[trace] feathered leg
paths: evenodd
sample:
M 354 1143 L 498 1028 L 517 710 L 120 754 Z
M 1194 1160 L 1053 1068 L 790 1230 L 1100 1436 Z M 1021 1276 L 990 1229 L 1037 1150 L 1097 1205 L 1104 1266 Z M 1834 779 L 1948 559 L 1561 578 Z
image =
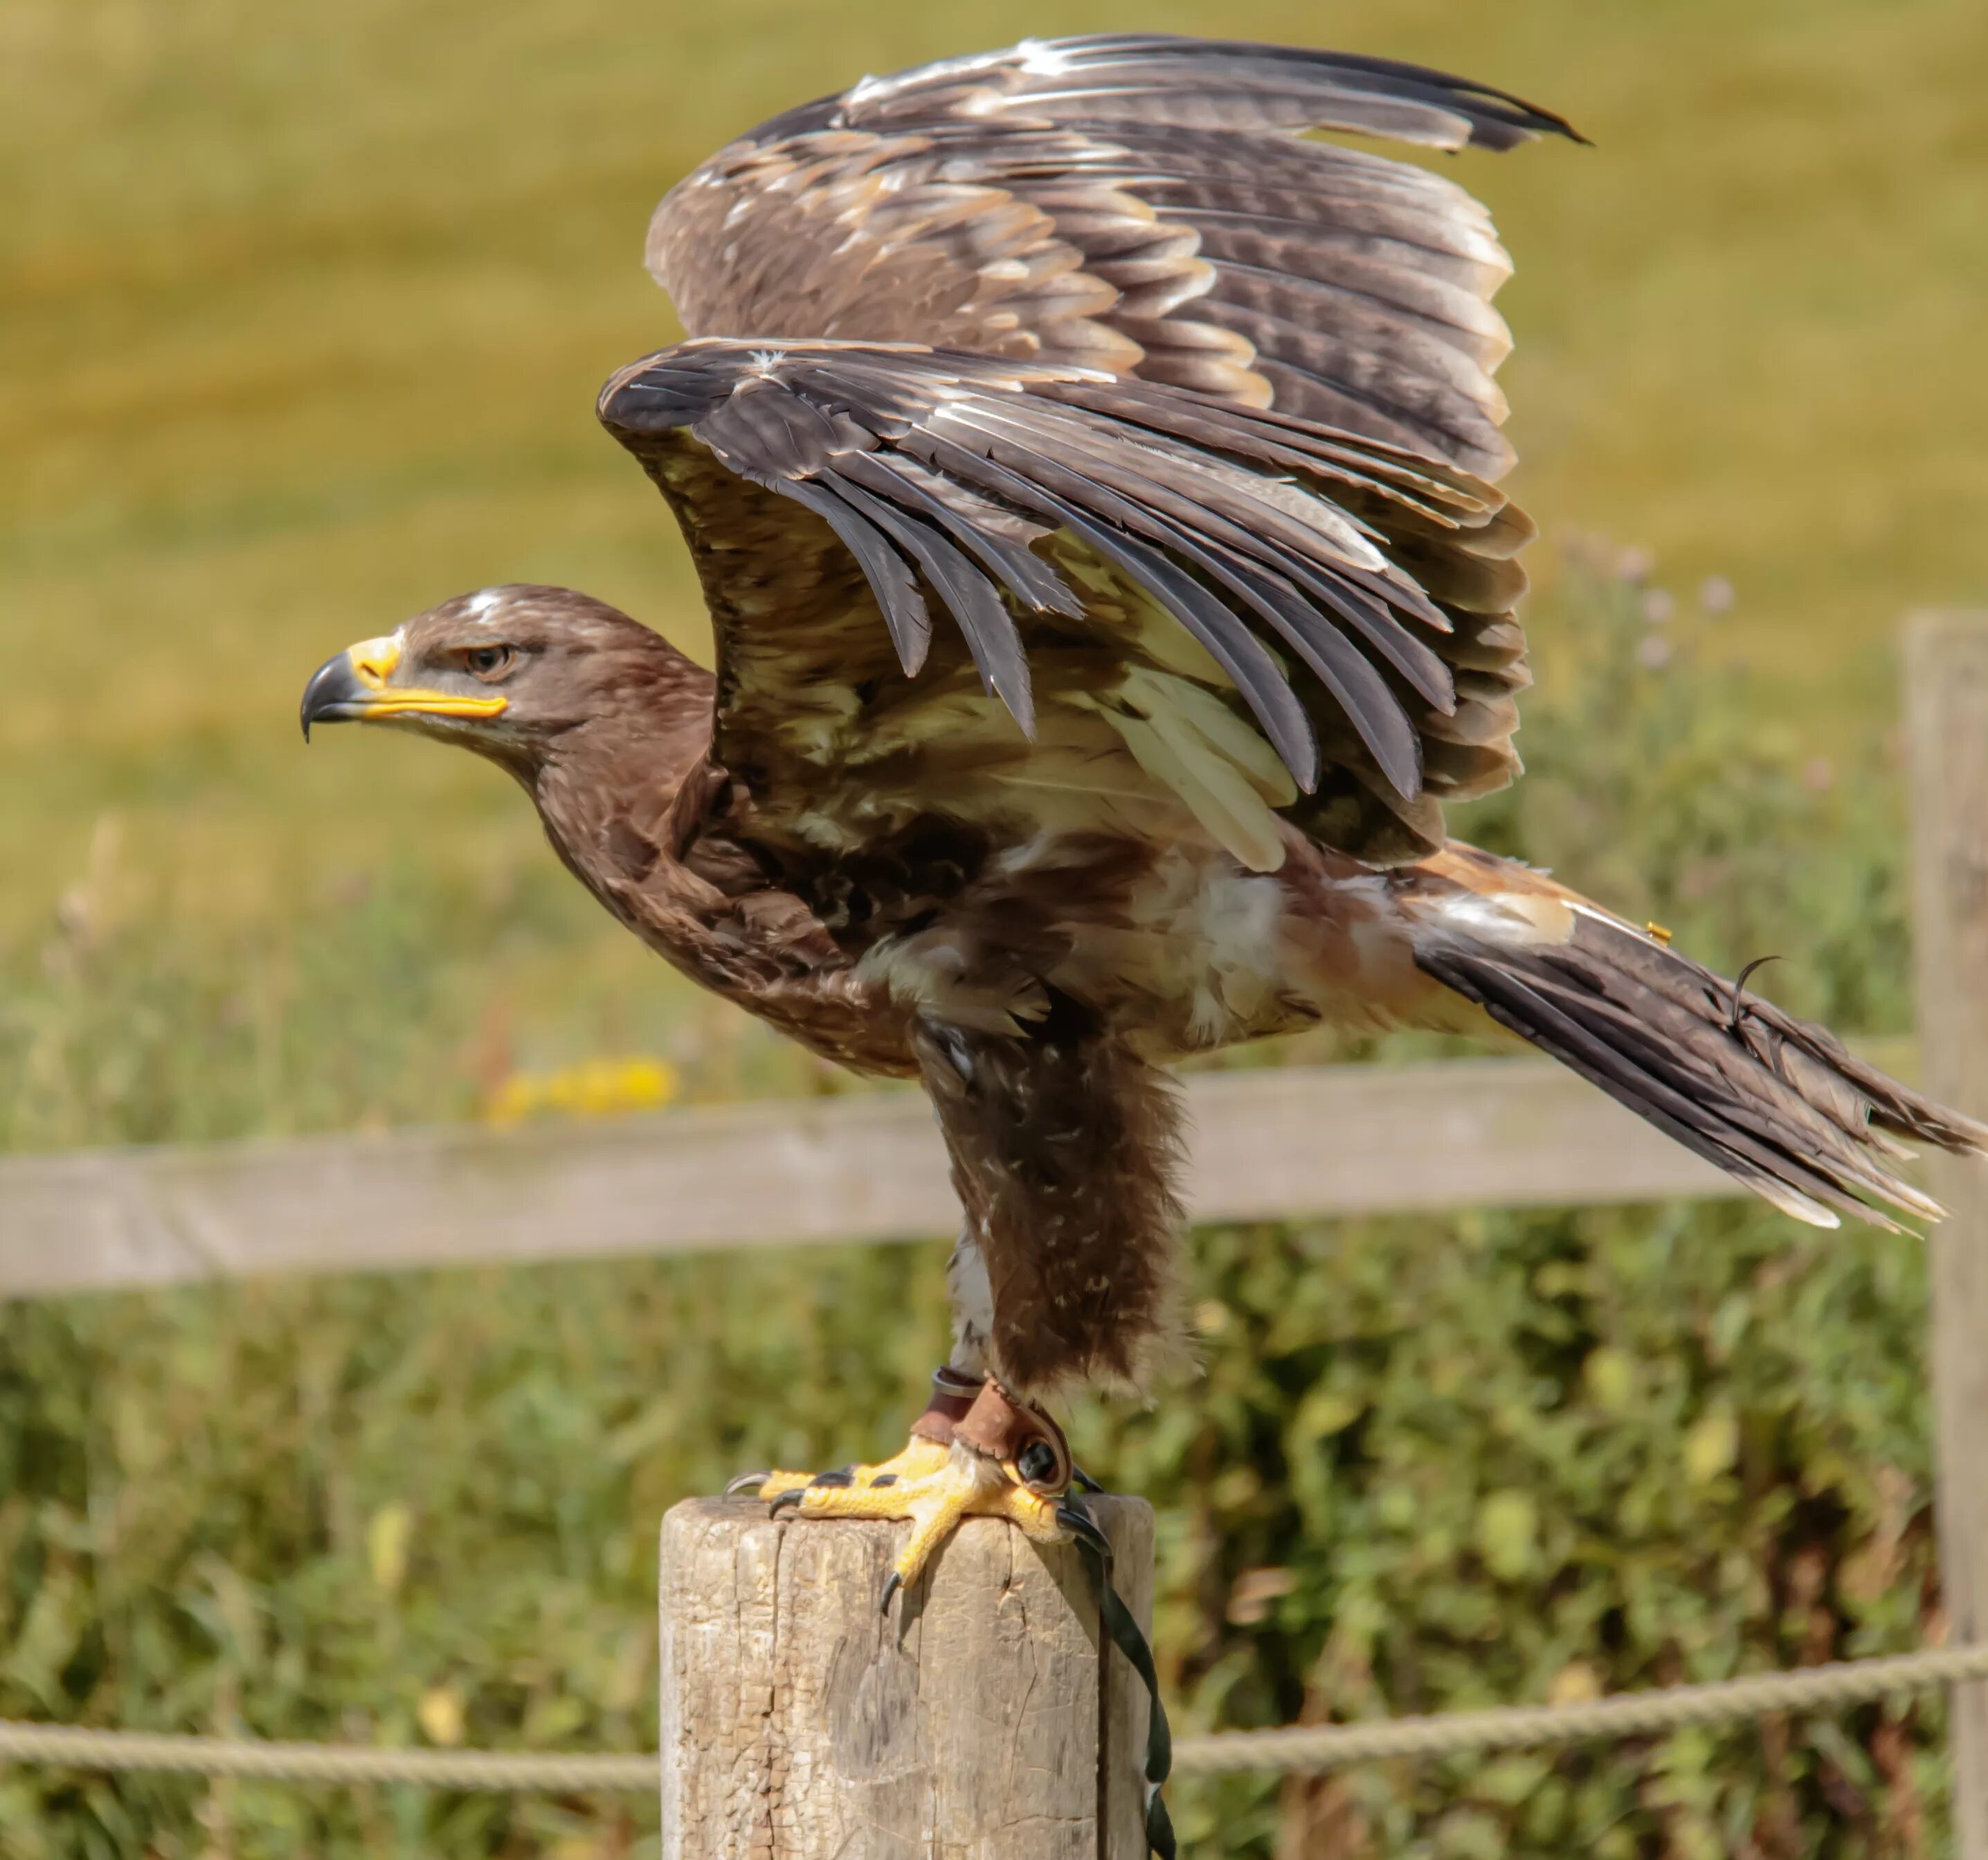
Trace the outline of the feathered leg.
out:
M 1180 1215 L 1172 1185 L 1179 1150 L 1177 1096 L 1165 1077 L 1090 1026 L 1071 1003 L 1056 1002 L 1043 1023 L 1022 1034 L 994 1034 L 925 1022 L 914 1041 L 948 1147 L 967 1222 L 948 1269 L 954 1304 L 955 1348 L 905 1452 L 881 1465 L 813 1476 L 783 1473 L 761 1477 L 762 1495 L 801 1516 L 908 1518 L 914 1527 L 898 1557 L 891 1587 L 913 1581 L 932 1551 L 966 1515 L 1002 1515 L 1041 1540 L 1067 1534 L 1059 1510 L 1073 1473 L 1060 1431 L 1035 1401 L 1078 1380 L 1138 1381 L 1172 1336 L 1172 1251 Z
M 958 1376 L 977 1383 L 989 1373 L 989 1353 L 994 1322 L 992 1294 L 985 1258 L 973 1226 L 964 1225 L 948 1261 L 948 1277 L 953 1314 L 953 1346 L 947 1368 Z

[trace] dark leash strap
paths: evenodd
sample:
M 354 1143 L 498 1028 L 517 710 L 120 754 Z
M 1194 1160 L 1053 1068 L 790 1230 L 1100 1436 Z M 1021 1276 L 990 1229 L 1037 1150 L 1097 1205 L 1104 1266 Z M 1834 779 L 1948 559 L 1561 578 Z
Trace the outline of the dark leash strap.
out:
M 1112 1548 L 1107 1537 L 1087 1511 L 1083 1496 L 1102 1490 L 1080 1472 L 1058 1507 L 1058 1520 L 1070 1530 L 1082 1556 L 1096 1595 L 1103 1632 L 1127 1659 L 1147 1689 L 1149 1702 L 1147 1747 L 1143 1774 L 1145 1784 L 1144 1830 L 1148 1852 L 1161 1860 L 1177 1860 L 1176 1838 L 1161 1791 L 1172 1769 L 1171 1730 L 1161 1701 L 1155 1666 L 1148 1638 L 1111 1581 Z
M 1112 1549 L 1108 1538 L 1084 1506 L 1085 1496 L 1101 1493 L 1102 1486 L 1073 1464 L 1062 1429 L 1039 1408 L 1013 1395 L 993 1378 L 972 1375 L 946 1365 L 935 1375 L 931 1404 L 912 1427 L 913 1436 L 948 1445 L 956 1440 L 1002 1463 L 1018 1483 L 1043 1498 L 1055 1500 L 1057 1520 L 1072 1536 L 1080 1548 L 1097 1599 L 1102 1632 L 1122 1653 L 1148 1689 L 1149 1707 L 1144 1777 L 1144 1830 L 1148 1852 L 1161 1860 L 1177 1860 L 1177 1840 L 1160 1791 L 1172 1768 L 1172 1743 L 1150 1645 L 1111 1580 Z M 886 1608 L 897 1586 L 894 1575 L 884 1596 Z

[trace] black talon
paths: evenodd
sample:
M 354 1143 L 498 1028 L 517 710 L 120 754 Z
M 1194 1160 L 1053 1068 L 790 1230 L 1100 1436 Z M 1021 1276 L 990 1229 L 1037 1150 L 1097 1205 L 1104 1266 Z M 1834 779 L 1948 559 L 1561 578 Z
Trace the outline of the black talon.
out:
M 892 1600 L 903 1586 L 903 1578 L 894 1569 L 888 1577 L 884 1586 L 879 1612 L 888 1615 Z
M 729 1498 L 756 1490 L 772 1476 L 770 1471 L 753 1471 L 739 1474 L 729 1481 L 724 1489 L 723 1496 Z
M 898 1482 L 898 1475 L 883 1473 L 877 1476 L 871 1480 L 871 1489 L 875 1490 L 894 1486 Z
M 847 1488 L 853 1485 L 853 1470 L 848 1467 L 817 1473 L 810 1482 L 810 1486 L 821 1488 Z
M 785 1508 L 800 1508 L 804 1496 L 804 1489 L 789 1489 L 777 1495 L 769 1502 L 769 1516 L 777 1517 Z
M 1088 1513 L 1080 1506 L 1067 1500 L 1057 1507 L 1055 1514 L 1057 1524 L 1073 1537 L 1089 1546 L 1108 1564 L 1114 1553 L 1109 1539 Z
M 1078 1491 L 1087 1495 L 1103 1493 L 1105 1489 L 1100 1482 L 1080 1468 L 1072 1465 L 1072 1484 Z

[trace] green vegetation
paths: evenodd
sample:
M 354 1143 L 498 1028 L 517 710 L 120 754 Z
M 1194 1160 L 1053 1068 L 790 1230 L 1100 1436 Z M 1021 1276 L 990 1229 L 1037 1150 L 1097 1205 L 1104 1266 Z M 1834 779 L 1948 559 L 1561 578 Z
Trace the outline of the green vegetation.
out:
M 1639 8 L 1348 0 L 1327 19 L 1290 0 L 867 5 L 356 0 L 313 14 L 228 0 L 12 0 L 0 11 L 0 1148 L 174 1140 L 474 1116 L 512 1075 L 631 1051 L 668 1056 L 693 1099 L 847 1088 L 646 957 L 556 871 L 509 784 L 470 760 L 375 736 L 300 750 L 290 723 L 302 678 L 327 652 L 449 592 L 505 577 L 583 585 L 695 644 L 704 626 L 661 507 L 587 415 L 601 376 L 674 331 L 636 262 L 641 224 L 662 186 L 735 129 L 857 74 L 1038 32 L 1142 25 L 1318 39 L 1464 69 L 1567 110 L 1600 145 L 1458 164 L 1496 210 L 1521 269 L 1506 296 L 1522 493 L 1548 525 L 1527 783 L 1464 823 L 1486 842 L 1540 859 L 1724 966 L 1779 952 L 1761 986 L 1856 1031 L 1901 1031 L 1908 965 L 1888 735 L 1889 627 L 1909 603 L 1979 597 L 1988 376 L 1959 368 L 1988 238 L 1968 184 L 1988 152 L 1975 92 L 1988 29 L 1976 0 L 1664 0 Z M 1539 1697 L 1910 1644 L 1934 1625 L 1917 1250 L 1733 1207 L 1218 1230 L 1195 1251 L 1206 1378 L 1141 1415 L 1097 1407 L 1076 1418 L 1085 1456 L 1163 1507 L 1162 1655 L 1188 1721 L 1204 1726 Z M 225 1288 L 0 1310 L 0 1713 L 278 1735 L 634 1747 L 652 1734 L 649 1547 L 661 1508 L 742 1465 L 887 1450 L 944 1331 L 935 1256 L 905 1249 Z M 1942 1849 L 1938 1716 L 1924 1706 L 1525 1760 L 1178 1791 L 1191 1853 L 1283 1855 L 1932 1855 Z M 646 1851 L 652 1805 L 323 1794 L 19 1772 L 0 1778 L 0 1846 L 25 1855 L 607 1855 Z M 1736 612 L 1647 626 L 1644 588 L 1583 567 L 1565 539 L 1588 529 L 1653 544 L 1672 590 L 1731 575 Z M 1236 1063 L 1374 1054 L 1321 1037 Z
M 1196 1236 L 1193 1301 L 1206 1373 L 1143 1413 L 1089 1404 L 1073 1419 L 1086 1462 L 1161 1507 L 1161 1657 L 1187 1723 L 1214 1726 L 1536 1699 L 1912 1645 L 1935 1627 L 1919 1249 L 1907 1237 L 1816 1233 L 1749 1206 L 1224 1228 Z M 825 1463 L 888 1449 L 945 1335 L 937 1247 L 242 1286 L 12 1308 L 0 1326 L 0 1714 L 294 1736 L 634 1748 L 653 1735 L 652 1532 L 665 1505 L 749 1463 Z M 191 1135 L 472 1111 L 510 1062 L 489 972 L 556 974 L 579 945 L 549 874 L 479 898 L 416 876 L 385 880 L 281 945 L 163 945 L 140 911 L 95 931 L 88 888 L 70 901 L 69 932 L 9 971 L 0 1066 L 35 1084 L 6 1108 L 15 1142 Z M 1891 775 L 1878 763 L 1827 763 L 1757 722 L 1756 691 L 1706 665 L 1724 620 L 1645 621 L 1642 587 L 1600 576 L 1562 588 L 1587 648 L 1533 711 L 1529 781 L 1475 818 L 1481 837 L 1583 874 L 1720 962 L 1783 952 L 1761 981 L 1786 1003 L 1876 1032 L 1904 1026 L 1905 930 Z M 1547 1758 L 1361 1770 L 1333 1785 L 1182 1784 L 1176 1806 L 1194 1854 L 1337 1855 L 1929 1856 L 1940 1851 L 1939 1716 L 1926 1706 L 1743 1727 Z M 0 1781 L 0 1821 L 24 1855 L 617 1855 L 648 1851 L 653 1807 L 88 1780 L 29 1770 Z M 539 1037 L 649 1041 L 700 1097 L 830 1083 L 755 1030 L 725 1017 L 602 988 Z M 1238 1063 L 1373 1052 L 1305 1040 Z

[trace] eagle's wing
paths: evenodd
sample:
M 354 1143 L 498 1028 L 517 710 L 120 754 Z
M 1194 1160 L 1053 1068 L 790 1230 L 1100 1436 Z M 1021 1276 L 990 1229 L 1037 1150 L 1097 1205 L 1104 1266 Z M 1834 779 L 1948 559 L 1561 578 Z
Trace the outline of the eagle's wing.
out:
M 1530 532 L 1499 492 L 1461 471 L 1285 414 L 1080 370 L 899 346 L 702 340 L 638 361 L 609 381 L 600 412 L 668 497 L 685 531 L 713 614 L 720 659 L 714 754 L 751 794 L 757 826 L 828 854 L 886 843 L 935 816 L 982 823 L 1003 840 L 1128 826 L 1163 839 L 1199 825 L 1250 867 L 1269 870 L 1283 859 L 1280 810 L 1317 839 L 1379 863 L 1419 856 L 1442 840 L 1439 799 L 1480 793 L 1509 780 L 1524 640 L 1510 611 L 1523 580 L 1511 557 Z
M 1543 133 L 1574 134 L 1563 120 L 1493 89 L 1408 64 L 1329 52 L 1140 33 L 1028 42 L 1005 52 L 928 65 L 786 113 L 722 150 L 668 194 L 650 225 L 647 261 L 694 335 L 917 343 L 1169 384 L 1325 423 L 1496 479 L 1512 462 L 1493 373 L 1511 344 L 1490 299 L 1511 269 L 1485 209 L 1455 184 L 1423 169 L 1300 137 L 1320 127 L 1444 148 L 1506 148 Z

